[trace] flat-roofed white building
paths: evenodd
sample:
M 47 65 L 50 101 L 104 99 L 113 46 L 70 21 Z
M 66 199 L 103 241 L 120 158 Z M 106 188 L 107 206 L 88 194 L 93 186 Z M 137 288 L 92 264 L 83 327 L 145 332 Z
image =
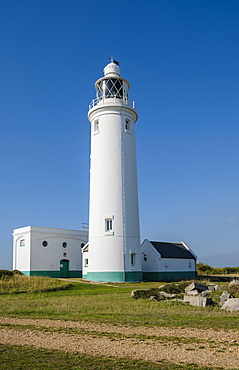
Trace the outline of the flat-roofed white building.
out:
M 29 276 L 69 277 L 82 277 L 82 254 L 81 250 L 84 246 L 88 239 L 88 232 L 83 230 L 73 230 L 29 226 L 13 230 L 13 269 L 16 269 Z

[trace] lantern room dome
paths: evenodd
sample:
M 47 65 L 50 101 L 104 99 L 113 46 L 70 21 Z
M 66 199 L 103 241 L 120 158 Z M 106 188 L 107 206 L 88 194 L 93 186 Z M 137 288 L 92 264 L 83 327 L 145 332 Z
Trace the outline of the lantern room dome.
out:
M 111 77 L 119 77 L 120 75 L 121 70 L 119 66 L 119 65 L 116 64 L 112 62 L 111 62 L 107 65 L 106 66 L 103 71 L 104 72 L 104 76 Z

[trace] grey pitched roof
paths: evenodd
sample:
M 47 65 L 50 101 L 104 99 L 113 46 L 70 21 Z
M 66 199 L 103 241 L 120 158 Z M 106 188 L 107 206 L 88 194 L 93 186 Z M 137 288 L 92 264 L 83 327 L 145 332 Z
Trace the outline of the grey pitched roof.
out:
M 182 244 L 184 243 L 178 243 L 160 242 L 150 241 L 150 242 L 153 246 L 160 254 L 162 258 L 169 258 L 188 259 L 195 259 L 195 256 Z

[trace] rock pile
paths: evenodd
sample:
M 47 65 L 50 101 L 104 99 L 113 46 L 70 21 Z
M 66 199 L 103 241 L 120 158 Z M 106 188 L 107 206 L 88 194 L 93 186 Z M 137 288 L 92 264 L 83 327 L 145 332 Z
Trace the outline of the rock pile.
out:
M 131 291 L 131 297 L 135 299 L 143 298 L 147 298 L 154 302 L 159 302 L 165 300 L 176 300 L 180 302 L 189 304 L 195 306 L 203 307 L 216 304 L 209 295 L 214 291 L 222 290 L 220 286 L 211 282 L 207 285 L 200 284 L 196 282 L 193 282 L 187 286 L 185 286 L 185 282 L 183 283 L 173 283 L 159 286 L 158 288 L 148 289 L 139 289 Z M 239 311 L 239 298 L 234 298 L 232 294 L 227 291 L 223 291 L 220 297 L 220 304 L 224 310 L 233 311 Z M 229 291 L 233 289 L 239 292 L 239 280 L 233 280 L 228 286 Z

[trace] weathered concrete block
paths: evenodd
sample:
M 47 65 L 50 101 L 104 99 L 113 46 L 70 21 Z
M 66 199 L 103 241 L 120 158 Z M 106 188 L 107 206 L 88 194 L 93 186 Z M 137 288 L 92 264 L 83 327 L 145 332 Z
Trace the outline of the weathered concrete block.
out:
M 199 294 L 198 290 L 192 290 L 188 292 L 187 295 L 190 295 L 195 296 Z
M 212 291 L 216 291 L 221 290 L 221 287 L 218 285 L 213 283 L 209 283 L 208 286 L 208 290 Z
M 164 292 L 165 291 L 161 291 L 159 292 L 160 296 L 162 296 L 166 298 L 172 298 L 176 297 L 176 294 L 172 294 Z
M 185 295 L 184 297 L 184 301 L 187 302 L 189 302 L 190 305 L 204 307 L 208 305 L 214 304 L 211 298 L 204 297 L 200 296 L 191 296 Z
M 185 292 L 188 293 L 190 291 L 194 290 L 198 290 L 198 292 L 201 292 L 205 290 L 208 290 L 208 287 L 204 285 L 197 283 L 192 283 L 187 287 L 185 288 Z
M 202 292 L 201 295 L 203 297 L 209 296 L 208 295 L 210 292 L 210 290 L 206 290 Z
M 226 301 L 231 298 L 233 298 L 233 297 L 229 292 L 225 291 L 224 290 L 220 297 L 220 305 L 223 306 Z
M 228 287 L 237 286 L 239 286 L 239 280 L 234 279 L 229 283 Z
M 221 309 L 232 312 L 235 311 L 239 311 L 239 298 L 229 298 L 223 305 L 221 308 Z

